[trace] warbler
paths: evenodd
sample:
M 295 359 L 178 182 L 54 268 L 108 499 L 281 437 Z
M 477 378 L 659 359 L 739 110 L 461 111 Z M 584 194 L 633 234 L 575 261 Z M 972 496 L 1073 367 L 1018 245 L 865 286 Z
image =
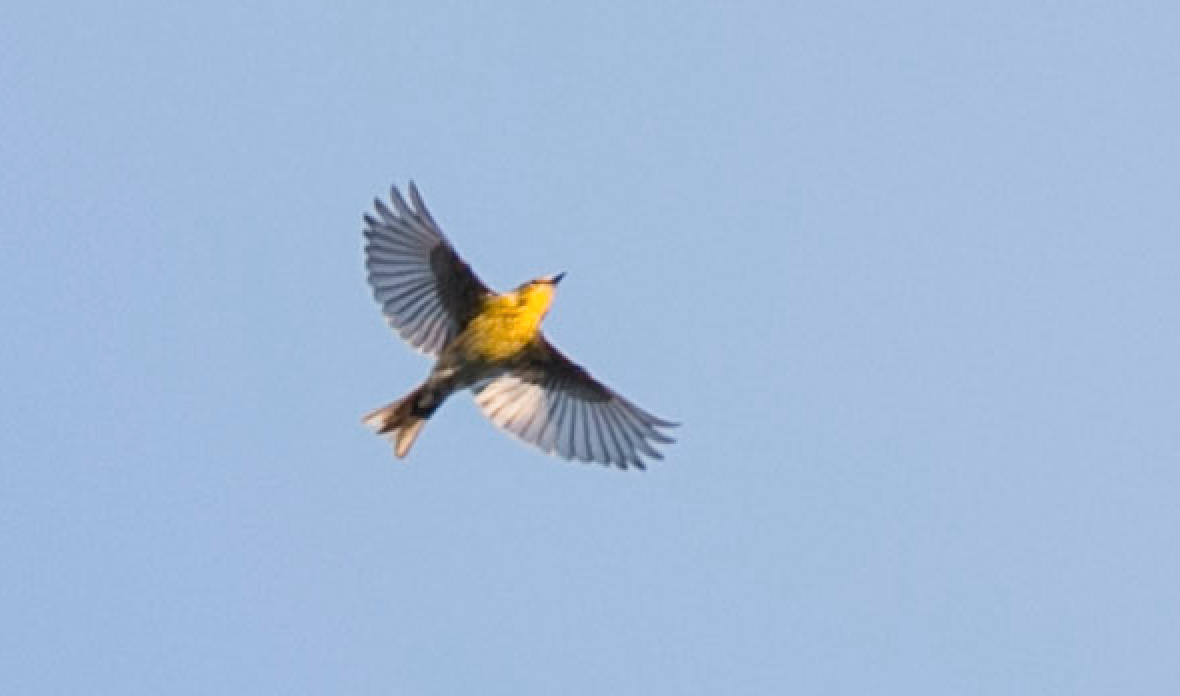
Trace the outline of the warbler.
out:
M 540 330 L 564 273 L 535 278 L 504 294 L 491 291 L 459 256 L 423 202 L 416 185 L 410 181 L 407 202 L 395 185 L 391 190 L 392 210 L 378 198 L 374 201 L 375 215 L 364 214 L 368 281 L 389 325 L 415 349 L 437 358 L 427 380 L 403 398 L 367 414 L 362 421 L 393 442 L 396 456 L 405 458 L 429 417 L 457 390 L 472 389 L 479 407 L 494 424 L 548 453 L 579 460 L 645 468 L 644 457 L 662 459 L 654 445 L 674 442 L 663 430 L 679 425 L 648 413 L 610 389 L 560 352 Z

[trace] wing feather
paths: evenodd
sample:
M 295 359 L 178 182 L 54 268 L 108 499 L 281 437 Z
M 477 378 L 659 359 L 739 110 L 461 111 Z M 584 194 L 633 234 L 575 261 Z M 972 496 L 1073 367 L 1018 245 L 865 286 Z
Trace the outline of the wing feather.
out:
M 493 423 L 545 451 L 566 458 L 629 467 L 645 468 L 645 458 L 663 459 L 655 444 L 670 444 L 674 440 L 661 430 L 677 425 L 651 415 L 590 376 L 584 369 L 566 357 L 542 337 L 531 349 L 497 375 L 476 386 L 476 403 Z
M 391 188 L 390 199 L 392 208 L 380 199 L 374 201 L 375 215 L 365 214 L 366 264 L 370 286 L 389 324 L 403 339 L 422 352 L 437 355 L 468 323 L 490 291 L 457 254 L 426 207 L 416 186 L 411 182 L 408 188 L 410 200 L 408 205 L 397 187 Z

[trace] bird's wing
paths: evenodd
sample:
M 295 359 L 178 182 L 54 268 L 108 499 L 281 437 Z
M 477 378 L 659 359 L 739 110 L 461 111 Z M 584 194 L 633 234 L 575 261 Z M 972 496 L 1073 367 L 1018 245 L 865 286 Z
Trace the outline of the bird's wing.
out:
M 458 334 L 479 309 L 482 297 L 491 292 L 457 254 L 425 206 L 415 185 L 411 182 L 408 189 L 411 206 L 407 204 L 396 186 L 391 189 L 392 212 L 379 198 L 374 203 L 376 216 L 365 214 L 366 262 L 369 284 L 389 324 L 413 347 L 425 353 L 437 355 L 452 338 Z
M 487 417 L 500 427 L 549 453 L 557 454 L 565 458 L 644 468 L 642 456 L 663 459 L 653 444 L 674 442 L 660 430 L 678 425 L 651 415 L 590 376 L 587 371 L 566 357 L 542 336 L 522 357 L 496 376 L 476 386 L 476 402 Z

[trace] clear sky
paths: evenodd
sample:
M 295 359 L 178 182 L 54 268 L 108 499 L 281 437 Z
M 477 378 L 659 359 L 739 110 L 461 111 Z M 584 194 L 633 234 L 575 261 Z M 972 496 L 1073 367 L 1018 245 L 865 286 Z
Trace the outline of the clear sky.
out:
M 1180 98 L 1180 11 L 1174 3 L 1020 2 L 972 3 L 282 3 L 8 3 L 0 16 L 0 646 L 2 694 L 692 694 L 1159 694 L 1180 692 Z M 552 459 L 493 429 L 465 395 L 446 403 L 404 463 L 359 423 L 361 414 L 410 390 L 430 367 L 387 329 L 364 281 L 360 217 L 375 197 L 413 178 L 462 255 L 498 289 L 544 273 L 568 272 L 546 327 L 554 341 L 598 376 L 656 414 L 684 422 L 666 460 L 642 474 Z

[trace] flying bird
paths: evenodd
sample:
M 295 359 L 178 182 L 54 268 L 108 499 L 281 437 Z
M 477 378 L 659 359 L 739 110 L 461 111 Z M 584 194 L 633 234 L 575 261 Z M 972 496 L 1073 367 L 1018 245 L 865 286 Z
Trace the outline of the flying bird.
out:
M 678 424 L 651 415 L 591 376 L 587 371 L 560 352 L 542 333 L 541 326 L 564 272 L 533 279 L 504 294 L 491 291 L 461 259 L 425 205 L 413 181 L 408 186 L 409 204 L 395 185 L 391 191 L 392 210 L 378 198 L 374 201 L 375 215 L 364 214 L 368 281 L 390 327 L 414 348 L 437 359 L 426 381 L 401 399 L 365 415 L 363 422 L 392 441 L 397 458 L 405 457 L 430 416 L 456 391 L 472 388 L 477 405 L 494 424 L 546 452 L 567 458 L 645 469 L 644 458 L 663 459 L 655 446 L 675 441 L 663 431 Z

